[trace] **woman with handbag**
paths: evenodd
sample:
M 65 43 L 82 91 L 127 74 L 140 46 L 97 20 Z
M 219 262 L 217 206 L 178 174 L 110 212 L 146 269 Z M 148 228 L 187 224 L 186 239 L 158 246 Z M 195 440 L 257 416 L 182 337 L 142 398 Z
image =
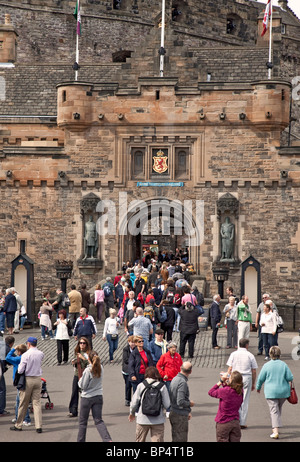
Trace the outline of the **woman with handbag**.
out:
M 77 417 L 78 413 L 79 389 L 78 382 L 82 376 L 84 369 L 88 366 L 89 362 L 88 360 L 88 356 L 91 350 L 90 343 L 86 337 L 82 337 L 78 340 L 78 344 L 75 348 L 75 357 L 72 361 L 72 365 L 74 366 L 74 374 L 72 386 L 72 392 L 70 401 L 69 406 L 69 412 L 68 417 Z
M 67 318 L 67 312 L 64 310 L 60 310 L 58 313 L 58 318 L 54 325 L 56 329 L 57 351 L 57 355 L 58 365 L 61 365 L 62 361 L 66 364 L 69 358 L 69 340 L 70 338 L 69 334 L 71 327 L 69 320 Z M 63 355 L 63 360 L 62 358 Z
M 272 428 L 272 434 L 269 436 L 274 439 L 279 439 L 279 429 L 282 425 L 281 420 L 282 407 L 284 403 L 290 396 L 291 392 L 291 388 L 290 384 L 293 380 L 293 375 L 286 363 L 280 360 L 281 352 L 280 348 L 277 346 L 272 346 L 269 351 L 271 361 L 265 364 L 261 370 L 257 380 L 256 387 L 257 392 L 259 393 L 263 384 L 264 384 L 264 391 L 265 397 L 269 406 Z
M 110 308 L 109 313 L 110 317 L 106 318 L 104 326 L 103 335 L 103 341 L 107 340 L 109 345 L 109 359 L 112 364 L 113 362 L 113 355 L 116 350 L 117 350 L 118 346 L 118 332 L 120 325 L 120 320 L 117 316 L 117 312 L 115 308 Z

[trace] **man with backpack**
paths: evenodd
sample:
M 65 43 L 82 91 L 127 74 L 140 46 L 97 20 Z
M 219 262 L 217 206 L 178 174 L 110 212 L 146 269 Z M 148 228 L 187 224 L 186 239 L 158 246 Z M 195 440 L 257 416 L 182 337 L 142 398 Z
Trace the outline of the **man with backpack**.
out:
M 56 313 L 56 321 L 58 317 L 58 312 L 63 309 L 68 313 L 70 304 L 69 297 L 63 292 L 61 288 L 60 288 L 56 290 L 56 292 L 57 296 L 55 301 L 53 302 L 52 306 L 54 309 Z M 68 300 L 68 306 L 65 306 L 65 298 L 69 299 Z
M 151 434 L 151 442 L 164 442 L 164 432 L 165 414 L 163 413 L 163 409 L 168 410 L 170 406 L 170 400 L 168 391 L 163 382 L 161 382 L 160 376 L 156 368 L 152 366 L 147 368 L 145 372 L 144 381 L 139 384 L 133 396 L 130 406 L 129 422 L 133 422 L 135 419 L 135 412 L 137 412 L 136 421 L 136 442 L 145 442 L 149 430 Z
M 102 288 L 104 292 L 105 312 L 105 317 L 107 318 L 110 316 L 109 311 L 110 308 L 114 308 L 115 294 L 115 288 L 112 282 L 112 281 L 111 277 L 107 277 L 105 282 L 102 287 Z

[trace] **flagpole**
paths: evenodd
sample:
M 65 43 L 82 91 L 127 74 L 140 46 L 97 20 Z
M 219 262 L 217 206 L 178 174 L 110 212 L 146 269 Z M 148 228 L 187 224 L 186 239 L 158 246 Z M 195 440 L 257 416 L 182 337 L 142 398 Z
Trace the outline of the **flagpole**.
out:
M 272 59 L 272 19 L 273 15 L 272 8 L 272 0 L 270 0 L 270 17 L 269 36 L 269 63 L 270 65 L 268 69 L 268 79 L 270 80 L 272 77 L 272 65 L 271 67 Z
M 78 79 L 79 59 L 79 37 L 81 34 L 81 17 L 80 4 L 80 0 L 76 0 L 76 4 L 74 13 L 73 14 L 76 19 L 76 55 L 75 62 L 73 66 L 73 68 L 75 71 L 75 81 L 79 80 Z
M 79 36 L 76 32 L 76 56 L 75 61 L 77 64 L 77 65 L 79 64 Z M 78 66 L 77 66 L 76 66 L 75 75 L 75 81 L 79 80 L 78 79 Z
M 161 39 L 160 58 L 160 77 L 163 77 L 164 75 L 164 43 L 165 25 L 165 0 L 162 0 L 162 15 L 161 34 Z

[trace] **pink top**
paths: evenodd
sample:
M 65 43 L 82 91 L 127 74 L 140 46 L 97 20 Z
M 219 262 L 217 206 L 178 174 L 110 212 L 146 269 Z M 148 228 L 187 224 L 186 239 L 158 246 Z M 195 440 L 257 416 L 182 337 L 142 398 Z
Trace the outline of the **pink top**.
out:
M 104 290 L 100 289 L 101 290 L 95 290 L 95 302 L 93 303 L 104 302 Z
M 190 302 L 195 306 L 196 305 L 198 305 L 196 297 L 192 294 L 186 294 L 182 297 L 181 302 L 182 303 L 180 304 L 185 305 L 185 303 Z
M 213 397 L 219 398 L 219 406 L 215 421 L 219 423 L 224 423 L 229 422 L 233 420 L 239 420 L 239 409 L 243 401 L 243 394 L 239 395 L 234 389 L 229 386 L 220 387 L 216 384 L 209 390 L 208 394 Z

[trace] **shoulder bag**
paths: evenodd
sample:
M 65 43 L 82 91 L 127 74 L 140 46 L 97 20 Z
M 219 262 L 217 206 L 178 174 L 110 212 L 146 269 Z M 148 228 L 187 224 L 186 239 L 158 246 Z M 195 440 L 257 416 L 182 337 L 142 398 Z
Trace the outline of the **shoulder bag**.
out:
M 291 397 L 287 398 L 288 402 L 292 404 L 296 404 L 298 403 L 298 399 L 295 388 L 294 383 L 295 382 L 291 382 L 291 391 L 290 396 Z
M 194 305 L 192 295 L 190 295 L 191 299 L 191 303 L 196 307 L 194 308 L 198 311 L 198 315 L 201 316 L 203 313 L 204 315 L 204 310 L 202 306 L 195 304 L 197 305 Z

